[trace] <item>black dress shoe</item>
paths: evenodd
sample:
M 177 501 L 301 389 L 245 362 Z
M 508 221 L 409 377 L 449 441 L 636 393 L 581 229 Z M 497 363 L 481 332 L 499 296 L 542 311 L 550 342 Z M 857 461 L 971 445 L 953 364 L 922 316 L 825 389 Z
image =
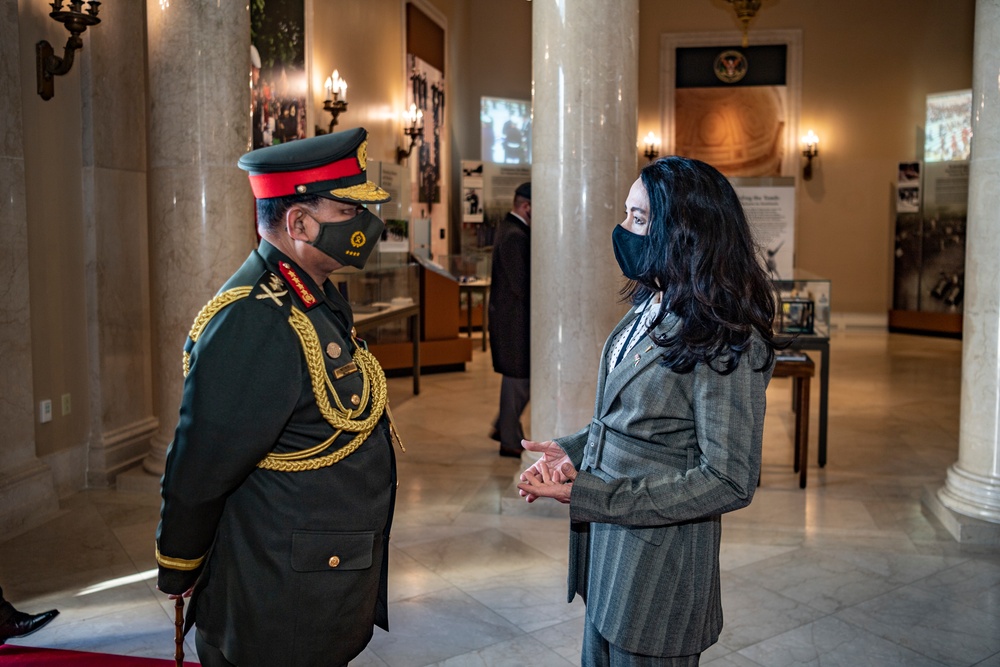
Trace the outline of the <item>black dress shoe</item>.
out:
M 23 637 L 32 634 L 49 623 L 60 613 L 54 609 L 45 612 L 33 615 L 17 611 L 8 619 L 0 625 L 0 644 L 5 643 L 7 639 L 15 637 Z
M 516 449 L 509 449 L 501 447 L 499 451 L 500 456 L 509 457 L 520 458 L 524 450 L 522 446 Z
M 501 440 L 500 434 L 498 430 L 494 427 L 495 428 L 491 428 L 489 435 L 490 438 L 498 442 L 502 441 Z

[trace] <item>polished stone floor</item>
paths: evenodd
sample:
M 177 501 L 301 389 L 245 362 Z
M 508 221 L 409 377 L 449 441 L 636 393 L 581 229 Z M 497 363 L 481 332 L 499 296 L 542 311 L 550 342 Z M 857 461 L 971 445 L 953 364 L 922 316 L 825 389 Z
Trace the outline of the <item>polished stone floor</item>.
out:
M 813 446 L 808 488 L 800 491 L 792 468 L 790 380 L 775 380 L 769 390 L 762 484 L 751 506 L 724 518 L 723 597 L 726 622 L 720 641 L 706 652 L 701 664 L 713 667 L 856 666 L 1000 666 L 1000 548 L 960 546 L 920 505 L 922 491 L 939 487 L 957 454 L 961 345 L 956 341 L 875 333 L 838 334 L 832 342 L 828 465 L 819 470 Z M 401 485 L 391 550 L 390 634 L 378 630 L 368 649 L 351 665 L 384 667 L 539 665 L 578 665 L 584 606 L 565 603 L 567 516 L 562 506 L 523 505 L 510 490 L 519 462 L 496 456 L 496 444 L 486 437 L 500 388 L 487 354 L 478 350 L 466 373 L 423 376 L 421 396 L 413 398 L 409 378 L 390 380 L 395 415 L 408 447 L 400 459 Z M 172 605 L 154 590 L 153 534 L 159 509 L 156 496 L 91 489 L 62 500 L 60 515 L 42 526 L 0 542 L 0 583 L 19 608 L 33 612 L 56 606 L 63 612 L 48 628 L 16 643 L 167 658 L 172 657 Z M 815 444 L 817 390 L 813 389 L 813 440 Z

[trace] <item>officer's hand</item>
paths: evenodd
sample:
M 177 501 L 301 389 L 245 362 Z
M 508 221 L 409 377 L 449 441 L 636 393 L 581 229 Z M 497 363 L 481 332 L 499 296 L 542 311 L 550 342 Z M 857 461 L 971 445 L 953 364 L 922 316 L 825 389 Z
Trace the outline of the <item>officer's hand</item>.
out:
M 193 592 L 194 586 L 193 584 L 189 589 L 180 595 L 176 594 L 167 594 L 169 600 L 174 600 L 181 598 L 190 598 Z M 158 585 L 156 590 L 160 590 Z

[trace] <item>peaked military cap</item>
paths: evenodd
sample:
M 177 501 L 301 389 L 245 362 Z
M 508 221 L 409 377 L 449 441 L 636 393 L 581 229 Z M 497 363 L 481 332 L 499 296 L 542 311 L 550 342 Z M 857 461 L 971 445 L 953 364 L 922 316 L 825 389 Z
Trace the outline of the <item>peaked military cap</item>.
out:
M 252 189 L 257 200 L 303 194 L 313 194 L 340 201 L 361 204 L 384 203 L 391 198 L 386 191 L 367 179 L 367 131 L 363 128 L 352 129 L 257 149 L 242 156 L 237 165 L 248 172 Z

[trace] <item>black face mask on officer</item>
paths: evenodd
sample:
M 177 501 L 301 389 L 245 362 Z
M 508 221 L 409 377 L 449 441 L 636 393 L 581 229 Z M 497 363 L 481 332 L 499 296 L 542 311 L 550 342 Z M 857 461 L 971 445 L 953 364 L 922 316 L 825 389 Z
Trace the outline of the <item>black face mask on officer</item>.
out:
M 624 276 L 631 280 L 638 280 L 644 271 L 643 262 L 647 253 L 649 242 L 648 236 L 636 234 L 627 230 L 619 224 L 613 228 L 612 241 L 615 256 Z
M 316 238 L 310 244 L 346 267 L 352 267 L 359 270 L 363 269 L 368 259 L 381 237 L 385 226 L 382 220 L 363 207 L 355 217 L 345 221 L 335 222 L 319 222 L 320 230 Z

